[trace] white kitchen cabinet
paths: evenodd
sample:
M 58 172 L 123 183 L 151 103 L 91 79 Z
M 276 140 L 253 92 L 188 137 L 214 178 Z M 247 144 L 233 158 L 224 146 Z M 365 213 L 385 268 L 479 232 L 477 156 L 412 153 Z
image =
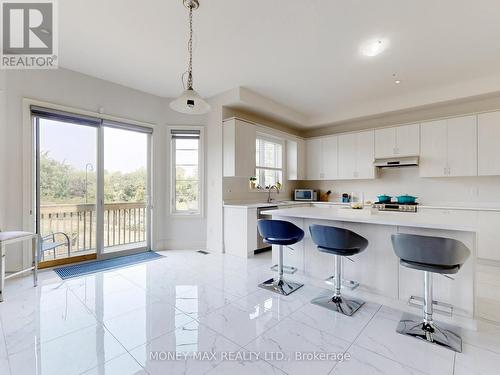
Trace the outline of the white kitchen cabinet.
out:
M 460 117 L 421 123 L 421 144 L 419 172 L 421 177 L 443 177 L 466 176 L 477 176 L 477 131 L 476 116 L 465 116 Z
M 333 180 L 338 178 L 338 136 L 329 136 L 329 137 L 309 139 L 306 141 L 307 147 L 307 180 Z
M 480 258 L 490 260 L 500 261 L 500 233 L 499 229 L 500 217 L 500 212 L 492 211 L 478 211 L 478 251 L 477 256 Z
M 481 176 L 496 175 L 500 175 L 500 111 L 495 112 L 485 113 L 478 115 L 478 174 Z
M 234 118 L 223 121 L 223 165 L 224 177 L 247 177 L 255 176 L 256 156 L 256 127 L 254 124 Z
M 450 119 L 448 121 L 448 176 L 477 176 L 477 116 L 467 116 Z
M 317 180 L 321 179 L 320 172 L 321 174 L 321 162 L 322 158 L 321 151 L 321 138 L 315 138 L 313 139 L 308 139 L 306 142 L 306 153 L 307 161 L 306 163 L 307 167 L 306 174 L 307 180 Z
M 254 252 L 257 248 L 257 208 L 229 207 L 223 207 L 224 221 L 224 253 L 233 255 L 244 258 L 253 257 Z
M 330 137 L 326 137 L 321 139 L 321 153 L 322 157 L 321 162 L 321 178 L 327 180 L 332 180 L 337 179 L 338 175 L 338 136 L 332 136 Z
M 288 180 L 302 180 L 306 179 L 306 142 L 300 138 L 295 140 L 286 140 L 287 170 Z
M 340 179 L 370 179 L 375 178 L 375 169 L 373 165 L 374 159 L 374 130 L 346 134 L 338 136 L 338 175 Z
M 420 147 L 420 131 L 419 124 L 409 124 L 411 125 L 406 125 L 375 130 L 375 158 L 383 158 L 403 156 L 412 156 L 419 155 Z

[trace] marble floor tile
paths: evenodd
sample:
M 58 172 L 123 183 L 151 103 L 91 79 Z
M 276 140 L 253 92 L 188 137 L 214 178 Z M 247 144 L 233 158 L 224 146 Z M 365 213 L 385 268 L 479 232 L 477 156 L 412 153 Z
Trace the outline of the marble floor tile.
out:
M 335 366 L 330 375 L 355 375 L 359 374 L 368 375 L 425 375 L 422 372 L 389 359 L 357 346 L 354 345 L 347 350 L 349 354 L 348 359 L 341 361 Z
M 196 375 L 205 373 L 221 362 L 223 358 L 222 353 L 238 351 L 240 348 L 235 344 L 218 333 L 203 325 L 196 321 L 190 323 L 171 332 L 156 338 L 146 344 L 132 350 L 131 353 L 135 358 L 151 375 L 176 374 Z M 171 358 L 167 358 L 165 353 L 177 353 L 177 357 Z M 196 353 L 204 355 L 203 357 L 195 357 Z M 158 353 L 157 357 L 153 356 Z
M 415 369 L 430 375 L 445 375 L 453 373 L 453 368 L 455 353 L 449 349 L 428 343 L 418 339 L 400 334 L 396 332 L 400 314 L 395 310 L 384 308 L 378 312 L 355 341 L 356 345 Z
M 83 375 L 149 375 L 137 362 L 128 352 L 117 357 L 99 365 L 88 371 L 81 374 Z
M 456 354 L 454 375 L 494 375 L 499 374 L 500 354 L 484 349 L 470 345 L 464 343 L 462 353 L 458 353 Z
M 356 338 L 380 307 L 378 304 L 367 302 L 352 316 L 346 316 L 325 308 L 310 303 L 305 305 L 290 315 L 290 318 L 313 328 L 315 328 L 343 339 L 350 342 Z
M 3 374 L 10 375 L 10 369 L 8 360 L 8 356 L 6 344 L 4 336 L 3 328 L 2 323 L 0 318 L 0 374 Z
M 258 314 L 252 313 L 232 304 L 231 304 L 216 310 L 209 314 L 199 318 L 200 322 L 205 325 L 228 338 L 240 346 L 244 346 L 279 322 L 278 320 L 272 317 L 272 314 Z
M 281 296 L 259 288 L 259 283 L 273 276 L 270 253 L 261 254 L 249 259 L 214 253 L 204 255 L 191 251 L 163 251 L 166 257 L 155 261 L 63 281 L 51 270 L 42 270 L 39 286 L 34 289 L 30 275 L 8 280 L 6 301 L 0 304 L 0 375 L 11 375 L 134 374 L 139 375 L 154 374 L 328 374 L 333 375 L 384 374 L 443 375 L 460 374 L 495 374 L 500 360 L 500 328 L 480 321 L 478 331 L 462 330 L 463 352 L 459 354 L 394 332 L 402 312 L 372 303 L 367 303 L 351 318 L 309 303 L 318 295 L 331 295 L 332 291 L 323 281 L 298 272 L 286 277 L 304 282 L 305 286 L 288 296 Z M 338 354 L 335 361 L 282 361 L 274 352 L 297 352 Z M 161 360 L 150 356 L 151 352 L 190 354 L 190 359 Z M 193 356 L 192 351 L 202 353 L 215 353 L 216 357 L 201 361 Z
M 31 374 L 42 375 L 69 375 L 78 374 L 91 369 L 117 356 L 126 352 L 116 339 L 100 325 L 94 325 L 53 340 L 45 343 L 35 344 L 24 350 L 9 356 L 11 371 L 12 374 L 27 375 Z
M 233 360 L 229 361 L 225 361 L 220 364 L 216 367 L 207 373 L 207 375 L 236 375 L 234 374 L 243 375 L 285 375 L 287 374 L 273 366 L 267 362 L 262 360 L 252 360 L 242 361 Z
M 261 289 L 258 285 L 263 282 L 276 275 L 268 269 L 263 271 L 259 270 L 250 274 L 242 273 L 233 273 L 227 272 L 223 274 L 217 279 L 208 283 L 208 285 L 212 285 L 218 289 L 223 290 L 231 294 L 242 297 Z
M 95 274 L 68 280 L 68 287 L 80 300 L 85 301 L 93 300 L 113 293 L 127 291 L 138 287 L 116 272 L 101 272 Z
M 174 302 L 173 302 L 178 309 L 194 318 L 197 318 L 208 314 L 234 301 L 238 300 L 237 296 L 233 295 L 226 291 L 221 290 L 209 285 L 178 285 L 176 288 L 176 297 Z
M 350 343 L 337 337 L 319 330 L 290 319 L 285 319 L 261 335 L 245 347 L 248 351 L 261 353 L 265 360 L 290 375 L 300 375 L 310 372 L 318 375 L 323 374 L 327 375 L 332 369 L 338 358 L 342 358 L 343 353 L 349 347 Z M 312 359 L 306 356 L 301 357 L 295 353 L 319 353 L 328 354 L 329 357 Z M 268 353 L 283 353 L 278 356 L 271 355 Z
M 474 330 L 462 329 L 461 335 L 463 342 L 472 345 L 498 353 L 500 353 L 500 326 L 480 321 L 478 324 L 477 330 L 473 331 Z
M 154 302 L 137 309 L 104 321 L 104 325 L 125 348 L 129 350 L 186 324 L 192 321 L 193 318 L 185 314 L 170 304 L 163 302 Z
M 98 323 L 94 316 L 69 290 L 65 290 L 65 293 L 58 293 L 61 300 L 56 303 L 53 309 L 44 308 L 31 302 L 19 304 L 13 304 L 19 308 L 16 315 L 15 310 L 3 311 L 0 314 L 4 329 L 4 333 L 7 350 L 9 354 L 15 353 L 24 349 L 34 344 L 38 344 L 49 341 L 67 334 Z
M 143 308 L 150 303 L 161 301 L 158 297 L 141 288 L 135 286 L 127 290 L 110 293 L 105 296 L 101 295 L 82 301 L 85 305 L 95 316 L 97 320 L 101 322 L 136 309 Z
M 288 296 L 284 296 L 267 290 L 260 289 L 255 292 L 234 301 L 234 304 L 255 315 L 268 313 L 277 319 L 282 319 L 300 308 L 310 301 L 297 294 L 293 293 Z

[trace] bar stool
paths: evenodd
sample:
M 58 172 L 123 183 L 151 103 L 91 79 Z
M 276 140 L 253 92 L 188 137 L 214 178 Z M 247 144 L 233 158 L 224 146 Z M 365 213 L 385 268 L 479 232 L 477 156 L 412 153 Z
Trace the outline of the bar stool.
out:
M 423 316 L 422 320 L 410 314 L 404 314 L 397 327 L 397 332 L 427 341 L 453 350 L 460 353 L 462 349 L 462 341 L 460 336 L 453 331 L 459 331 L 458 328 L 442 324 L 436 325 L 433 320 L 433 300 L 432 273 L 444 274 L 444 275 L 457 273 L 470 254 L 470 250 L 461 242 L 455 239 L 408 234 L 393 234 L 391 238 L 395 254 L 400 258 L 400 265 L 417 270 L 424 271 L 424 293 Z
M 283 278 L 283 246 L 286 246 L 294 244 L 302 240 L 304 236 L 304 231 L 292 223 L 280 220 L 274 220 L 262 219 L 258 221 L 258 229 L 265 242 L 270 244 L 279 245 L 278 266 L 278 278 L 272 278 L 260 284 L 259 287 L 284 295 L 288 295 L 303 286 L 303 284 L 288 281 Z
M 359 253 L 366 249 L 368 245 L 368 240 L 354 232 L 346 229 L 329 226 L 317 225 L 310 225 L 309 229 L 311 234 L 312 240 L 316 244 L 319 251 L 329 254 L 335 255 L 335 291 L 333 297 L 318 297 L 310 302 L 351 317 L 365 302 L 357 299 L 346 299 L 341 295 L 342 277 L 342 257 L 348 257 Z

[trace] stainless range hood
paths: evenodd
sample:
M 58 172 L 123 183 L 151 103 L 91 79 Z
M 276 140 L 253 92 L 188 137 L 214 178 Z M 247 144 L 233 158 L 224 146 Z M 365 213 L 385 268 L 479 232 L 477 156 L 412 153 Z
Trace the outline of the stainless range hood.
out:
M 392 168 L 401 167 L 414 166 L 418 166 L 419 162 L 419 156 L 409 156 L 407 157 L 401 157 L 383 158 L 379 158 L 374 160 L 374 166 L 380 168 Z

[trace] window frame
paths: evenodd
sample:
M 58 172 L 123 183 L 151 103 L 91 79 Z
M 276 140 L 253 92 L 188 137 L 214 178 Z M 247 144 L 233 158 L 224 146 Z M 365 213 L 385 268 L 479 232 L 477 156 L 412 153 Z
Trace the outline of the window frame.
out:
M 257 177 L 257 169 L 264 170 L 277 171 L 281 171 L 281 181 L 279 181 L 281 184 L 281 189 L 283 189 L 285 184 L 284 182 L 285 178 L 285 140 L 281 138 L 277 137 L 264 133 L 257 132 L 256 137 L 256 141 L 261 140 L 281 145 L 281 168 L 271 167 L 259 166 L 257 162 L 257 157 L 255 163 L 255 177 Z M 252 189 L 252 191 L 260 191 L 267 192 L 266 186 L 262 186 L 262 189 Z
M 205 161 L 204 152 L 205 149 L 204 144 L 204 126 L 185 126 L 182 125 L 178 126 L 168 126 L 168 135 L 170 151 L 170 198 L 170 215 L 177 217 L 188 218 L 199 218 L 204 216 L 204 193 L 205 189 L 204 178 L 204 159 Z M 195 211 L 193 210 L 180 211 L 176 209 L 176 148 L 174 144 L 174 138 L 172 138 L 171 130 L 183 131 L 196 130 L 200 132 L 198 150 L 198 195 L 199 209 Z

